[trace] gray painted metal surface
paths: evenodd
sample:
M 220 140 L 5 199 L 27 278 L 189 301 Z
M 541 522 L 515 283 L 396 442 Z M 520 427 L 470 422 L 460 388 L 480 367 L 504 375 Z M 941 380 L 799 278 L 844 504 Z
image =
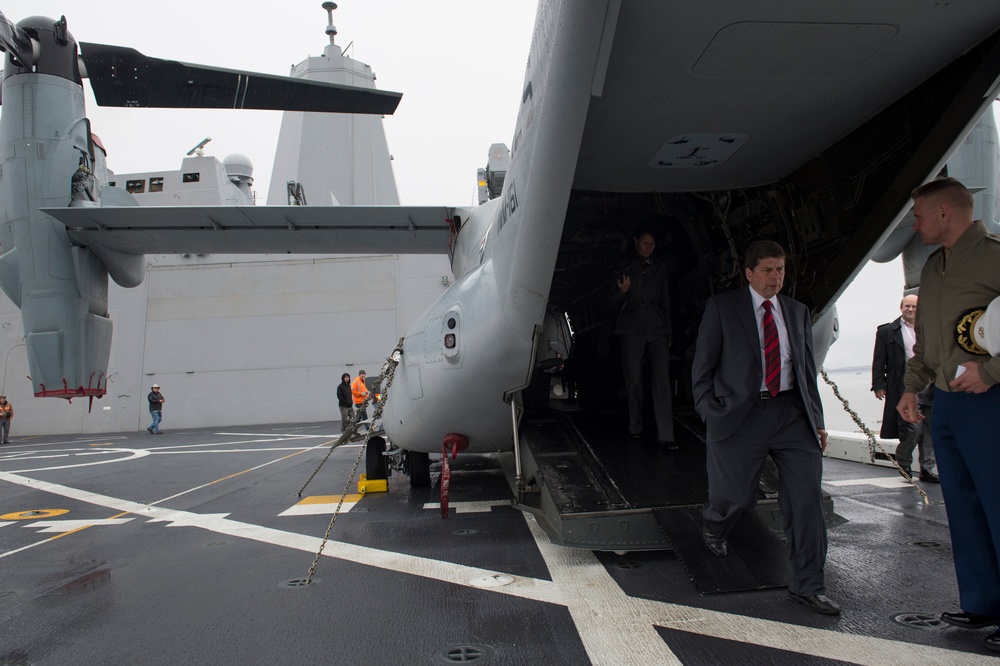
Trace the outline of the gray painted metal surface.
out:
M 552 546 L 531 519 L 509 506 L 510 491 L 493 457 L 460 455 L 453 465 L 451 513 L 444 521 L 436 507 L 438 466 L 432 465 L 433 489 L 411 489 L 405 478 L 391 477 L 388 492 L 359 496 L 338 519 L 310 587 L 287 584 L 305 578 L 358 454 L 358 448 L 338 448 L 301 498 L 295 494 L 325 456 L 340 427 L 330 422 L 174 431 L 157 438 L 141 433 L 15 439 L 0 449 L 0 599 L 0 656 L 12 663 L 237 663 L 309 661 L 328 663 L 440 663 L 433 655 L 464 645 L 483 645 L 496 652 L 490 664 L 682 663 L 867 664 L 995 664 L 982 642 L 988 631 L 970 631 L 924 622 L 909 627 L 893 620 L 900 614 L 933 618 L 958 606 L 945 513 L 938 486 L 926 487 L 933 503 L 926 505 L 892 470 L 827 459 L 823 487 L 835 495 L 840 521 L 831 527 L 827 579 L 829 594 L 845 606 L 841 618 L 819 616 L 785 600 L 784 589 L 704 596 L 695 589 L 679 560 L 669 552 L 596 553 Z

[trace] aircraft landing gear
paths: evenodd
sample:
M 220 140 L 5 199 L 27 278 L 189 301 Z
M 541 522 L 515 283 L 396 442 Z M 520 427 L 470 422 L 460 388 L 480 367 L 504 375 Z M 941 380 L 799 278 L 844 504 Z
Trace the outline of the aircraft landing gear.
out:
M 429 487 L 431 484 L 429 454 L 425 452 L 417 452 L 411 451 L 407 453 L 407 464 L 411 487 Z
M 366 450 L 366 477 L 371 480 L 388 478 L 389 471 L 386 454 L 386 443 L 384 438 L 380 437 L 371 437 L 368 442 Z
M 390 444 L 382 437 L 372 436 L 368 442 L 366 452 L 366 478 L 370 480 L 387 479 L 391 474 L 393 470 L 407 474 L 410 478 L 410 487 L 429 487 L 431 483 L 429 454 L 425 452 L 404 451 Z

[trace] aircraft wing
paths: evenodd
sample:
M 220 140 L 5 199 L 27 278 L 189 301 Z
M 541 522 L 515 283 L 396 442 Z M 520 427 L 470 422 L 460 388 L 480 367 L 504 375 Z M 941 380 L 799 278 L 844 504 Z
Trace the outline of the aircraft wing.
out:
M 111 207 L 47 208 L 41 210 L 66 225 L 70 240 L 77 245 L 110 250 L 126 254 L 273 254 L 330 253 L 347 254 L 370 253 L 443 254 L 448 252 L 454 208 L 439 206 L 416 207 L 389 206 L 182 206 L 178 207 Z
M 97 103 L 101 106 L 174 108 L 229 108 L 374 114 L 393 114 L 401 98 L 401 93 L 220 68 L 149 57 L 132 48 L 80 42 L 80 49 Z

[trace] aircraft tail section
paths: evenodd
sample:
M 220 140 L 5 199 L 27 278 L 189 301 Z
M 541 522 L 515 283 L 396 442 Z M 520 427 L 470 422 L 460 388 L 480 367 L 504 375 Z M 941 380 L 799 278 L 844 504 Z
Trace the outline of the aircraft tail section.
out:
M 595 75 L 595 69 L 606 24 L 613 25 L 607 3 L 540 2 L 514 139 L 510 165 L 491 232 L 497 284 L 506 318 L 519 337 L 530 340 L 536 325 L 543 320 Z

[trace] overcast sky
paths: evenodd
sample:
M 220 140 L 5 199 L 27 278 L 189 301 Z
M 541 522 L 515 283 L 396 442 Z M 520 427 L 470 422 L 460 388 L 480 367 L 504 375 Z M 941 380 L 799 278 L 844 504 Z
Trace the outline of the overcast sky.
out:
M 490 143 L 511 142 L 536 7 L 534 0 L 505 0 L 497 4 L 464 0 L 343 0 L 334 14 L 338 44 L 350 48 L 347 54 L 372 66 L 380 89 L 405 93 L 396 113 L 384 121 L 401 203 L 462 205 L 474 201 L 476 169 L 485 165 Z M 78 41 L 127 46 L 154 57 L 281 75 L 308 56 L 320 55 L 329 41 L 324 32 L 328 20 L 319 0 L 217 2 L 176 0 L 166 3 L 108 0 L 77 2 L 50 0 L 6 0 L 0 8 L 14 23 L 30 15 L 67 16 L 69 30 Z M 107 149 L 109 166 L 118 173 L 178 168 L 185 153 L 205 137 L 213 137 L 206 150 L 220 159 L 234 152 L 251 158 L 260 202 L 265 200 L 280 122 L 280 112 L 209 110 L 104 109 L 96 106 L 88 89 L 88 116 Z M 839 301 L 841 338 L 827 356 L 828 369 L 870 364 L 875 326 L 897 317 L 903 282 L 899 261 L 885 265 L 869 264 Z

